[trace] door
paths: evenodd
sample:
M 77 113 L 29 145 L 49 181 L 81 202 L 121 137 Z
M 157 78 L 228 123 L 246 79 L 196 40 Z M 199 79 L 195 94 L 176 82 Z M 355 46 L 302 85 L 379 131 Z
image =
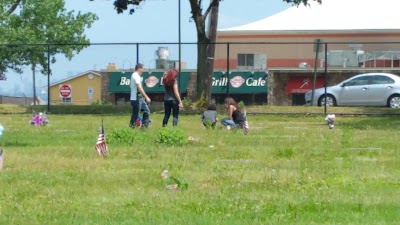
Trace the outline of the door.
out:
M 375 106 L 384 106 L 387 104 L 387 100 L 389 96 L 390 96 L 392 92 L 392 88 L 394 87 L 395 81 L 391 78 L 387 76 L 381 75 L 376 75 L 372 77 L 371 84 L 369 90 L 369 94 L 368 101 L 369 99 L 369 104 Z
M 345 86 L 340 90 L 338 99 L 337 100 L 338 104 L 341 105 L 355 106 L 366 105 L 368 104 L 368 96 L 370 85 L 370 81 L 372 77 L 373 76 L 360 76 L 346 82 Z

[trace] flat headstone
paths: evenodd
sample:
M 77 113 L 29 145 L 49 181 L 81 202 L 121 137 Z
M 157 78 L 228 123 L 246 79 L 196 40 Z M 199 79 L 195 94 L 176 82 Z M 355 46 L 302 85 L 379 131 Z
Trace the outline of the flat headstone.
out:
M 358 157 L 354 158 L 357 160 L 364 161 L 374 162 L 378 161 L 377 158 L 373 158 L 363 157 Z
M 350 148 L 350 150 L 367 151 L 381 151 L 382 149 L 381 148 L 369 147 L 367 148 Z

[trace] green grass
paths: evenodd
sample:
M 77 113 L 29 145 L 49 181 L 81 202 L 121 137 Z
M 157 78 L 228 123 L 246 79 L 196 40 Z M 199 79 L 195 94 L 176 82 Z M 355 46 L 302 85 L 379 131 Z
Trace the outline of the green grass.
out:
M 78 115 L 49 115 L 50 125 L 45 127 L 29 126 L 30 114 L 17 115 L 0 115 L 0 122 L 6 129 L 0 140 L 0 145 L 4 150 L 4 169 L 0 173 L 0 224 L 398 224 L 400 220 L 400 157 L 398 132 L 400 125 L 400 117 L 338 117 L 334 129 L 330 130 L 324 123 L 324 117 L 249 116 L 251 131 L 246 137 L 239 131 L 229 131 L 224 129 L 206 130 L 201 124 L 199 115 L 181 116 L 179 126 L 188 134 L 201 140 L 178 148 L 156 143 L 157 136 L 161 130 L 162 115 L 152 115 L 153 125 L 146 131 L 132 131 L 140 142 L 134 145 L 115 143 L 109 145 L 110 155 L 106 158 L 98 157 L 94 147 L 98 133 L 98 127 L 103 117 L 107 134 L 118 128 L 126 128 L 129 120 L 129 115 L 108 116 Z M 167 191 L 159 173 L 169 164 L 173 165 L 169 174 L 186 179 L 189 184 L 188 191 Z

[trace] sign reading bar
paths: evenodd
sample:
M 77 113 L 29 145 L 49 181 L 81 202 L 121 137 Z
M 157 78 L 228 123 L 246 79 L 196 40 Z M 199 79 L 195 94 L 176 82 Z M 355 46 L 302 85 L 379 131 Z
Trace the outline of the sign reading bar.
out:
M 264 72 L 247 72 L 249 71 L 242 72 L 236 71 L 229 74 L 217 71 L 213 73 L 212 84 L 212 92 L 214 93 L 221 94 L 229 92 L 234 94 L 261 93 L 267 93 L 268 85 L 267 74 Z M 158 71 L 156 72 L 144 72 L 141 77 L 143 86 L 146 92 L 151 93 L 164 93 L 165 91 L 162 80 L 163 72 Z M 131 73 L 115 72 L 111 74 L 109 85 L 109 92 L 124 93 L 130 93 L 130 79 Z M 182 93 L 185 93 L 189 80 L 190 72 L 182 72 L 180 78 L 180 89 Z
M 144 89 L 147 93 L 164 93 L 165 91 L 163 84 L 162 79 L 164 72 L 156 71 L 154 72 L 143 72 L 141 77 L 142 85 Z M 131 75 L 133 73 L 112 72 L 109 82 L 109 92 L 120 93 L 130 93 Z M 180 78 L 180 89 L 182 93 L 186 92 L 186 89 L 189 78 L 190 72 L 182 72 Z

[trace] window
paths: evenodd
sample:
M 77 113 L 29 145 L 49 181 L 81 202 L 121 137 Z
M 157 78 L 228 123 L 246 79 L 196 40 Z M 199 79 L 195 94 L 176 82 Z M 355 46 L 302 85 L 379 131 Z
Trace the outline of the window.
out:
M 374 76 L 372 80 L 372 84 L 391 84 L 395 83 L 395 81 L 389 77 L 384 76 L 380 75 L 375 75 L 377 76 Z
M 368 85 L 369 83 L 370 78 L 371 80 L 371 76 L 361 76 L 363 77 L 358 77 L 351 80 L 347 82 L 346 81 L 346 86 L 351 86 Z
M 238 54 L 238 66 L 245 67 L 253 67 L 254 65 L 254 54 Z
M 62 102 L 68 104 L 72 103 L 71 102 L 71 98 L 70 97 L 68 98 L 62 98 Z

